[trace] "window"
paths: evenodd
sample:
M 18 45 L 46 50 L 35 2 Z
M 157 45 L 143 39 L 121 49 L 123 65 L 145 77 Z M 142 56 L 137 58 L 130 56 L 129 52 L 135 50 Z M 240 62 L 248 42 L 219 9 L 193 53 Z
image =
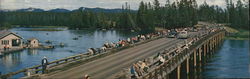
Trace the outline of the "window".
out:
M 12 39 L 12 46 L 19 46 L 21 42 L 20 41 L 19 39 Z
M 9 40 L 2 40 L 2 45 L 8 45 L 9 44 Z

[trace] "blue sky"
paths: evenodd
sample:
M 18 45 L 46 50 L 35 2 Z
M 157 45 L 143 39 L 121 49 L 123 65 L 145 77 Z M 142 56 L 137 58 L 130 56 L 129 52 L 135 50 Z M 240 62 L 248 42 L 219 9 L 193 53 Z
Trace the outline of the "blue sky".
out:
M 0 0 L 0 9 L 8 9 L 13 10 L 23 8 L 29 8 L 29 7 L 45 9 L 46 10 L 58 8 L 63 8 L 71 10 L 76 9 L 80 7 L 88 7 L 93 8 L 97 7 L 108 8 L 121 8 L 122 5 L 126 2 L 128 2 L 130 5 L 132 9 L 138 9 L 139 3 L 142 1 L 147 2 L 151 2 L 155 0 Z M 206 0 L 209 5 L 218 5 L 222 7 L 225 7 L 225 0 Z M 204 0 L 196 0 L 198 4 L 200 4 L 204 2 Z M 162 5 L 164 5 L 166 0 L 159 0 Z M 234 2 L 238 0 L 233 0 Z

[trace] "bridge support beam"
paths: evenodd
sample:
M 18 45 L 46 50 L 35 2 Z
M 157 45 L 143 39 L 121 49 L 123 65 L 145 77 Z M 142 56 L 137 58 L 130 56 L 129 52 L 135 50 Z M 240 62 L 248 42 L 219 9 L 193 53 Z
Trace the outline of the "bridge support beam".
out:
M 194 51 L 194 67 L 196 67 L 196 48 Z
M 177 68 L 177 79 L 182 79 L 180 78 L 181 76 L 181 70 L 180 72 L 181 68 L 181 66 L 180 64 Z
M 217 35 L 214 37 L 215 41 L 214 39 L 215 43 L 214 50 L 216 48 L 217 44 Z
M 207 41 L 207 52 L 209 55 L 210 50 L 209 52 L 209 41 Z
M 218 34 L 216 37 L 216 48 L 217 48 L 219 43 L 218 40 Z
M 202 54 L 201 56 L 202 52 L 201 46 L 198 50 L 199 54 L 199 59 L 200 63 L 202 59 Z
M 204 57 L 206 57 L 207 49 L 206 51 L 207 47 L 207 44 L 206 43 L 202 46 L 204 46 L 203 49 L 204 53 Z
M 214 52 L 214 47 L 215 49 L 214 45 L 215 46 L 214 36 L 212 39 L 212 48 L 211 49 L 213 54 Z
M 186 72 L 188 76 L 189 73 L 189 56 L 186 61 L 186 70 L 187 68 Z
M 213 42 L 214 40 L 213 45 L 213 51 L 215 54 L 216 42 L 216 37 L 212 37 L 214 38 Z
M 212 54 L 213 52 L 212 53 L 212 48 L 213 44 L 212 46 L 213 42 L 211 38 L 209 41 L 209 46 L 210 44 L 209 49 L 209 53 Z

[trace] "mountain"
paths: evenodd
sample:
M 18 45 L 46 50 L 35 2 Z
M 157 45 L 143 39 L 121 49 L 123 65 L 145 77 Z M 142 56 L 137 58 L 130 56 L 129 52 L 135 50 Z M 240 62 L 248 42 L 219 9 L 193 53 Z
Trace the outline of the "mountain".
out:
M 59 8 L 55 9 L 48 10 L 48 12 L 70 12 L 70 10 Z
M 121 9 L 111 9 L 97 8 L 89 8 L 81 7 L 78 9 L 72 11 L 89 11 L 98 12 L 111 13 L 118 13 L 124 11 Z
M 20 12 L 44 12 L 44 10 L 43 9 L 35 8 L 28 8 L 26 9 L 21 9 L 15 10 L 13 11 Z
M 112 13 L 118 13 L 124 11 L 121 9 L 112 9 L 98 8 L 99 7 L 95 8 L 90 8 L 84 7 L 80 7 L 80 8 L 73 10 L 72 11 L 67 9 L 59 8 L 48 10 L 47 11 L 42 9 L 36 8 L 28 8 L 24 9 L 12 10 L 0 10 L 0 12 L 68 12 L 83 11 L 90 11 L 97 12 Z M 132 12 L 136 12 L 136 10 L 131 10 Z

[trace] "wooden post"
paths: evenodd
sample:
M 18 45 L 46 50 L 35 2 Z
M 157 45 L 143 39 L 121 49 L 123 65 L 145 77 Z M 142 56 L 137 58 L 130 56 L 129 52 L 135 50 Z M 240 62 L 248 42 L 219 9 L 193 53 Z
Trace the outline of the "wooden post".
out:
M 196 67 L 196 48 L 194 51 L 194 67 Z
M 214 54 L 214 38 L 213 36 L 212 43 L 212 48 L 211 49 Z
M 180 79 L 181 74 L 180 76 L 180 70 L 181 66 L 179 65 L 177 68 L 177 79 Z
M 213 52 L 215 53 L 216 42 L 216 38 L 214 36 L 213 48 Z
M 187 58 L 186 64 L 187 74 L 189 74 L 189 58 Z
M 209 47 L 210 47 L 209 44 L 211 43 L 207 42 L 207 52 L 208 54 L 210 52 Z
M 206 43 L 202 46 L 204 46 L 203 49 L 204 53 L 203 51 L 204 54 L 204 58 L 205 57 L 207 52 L 206 47 L 207 46 Z
M 201 46 L 199 49 L 199 59 L 200 63 L 202 59 L 201 51 L 202 53 Z
M 212 39 L 210 39 L 210 41 L 209 52 L 212 53 Z
M 215 47 L 219 46 L 218 45 L 218 37 L 216 35 L 215 40 Z

